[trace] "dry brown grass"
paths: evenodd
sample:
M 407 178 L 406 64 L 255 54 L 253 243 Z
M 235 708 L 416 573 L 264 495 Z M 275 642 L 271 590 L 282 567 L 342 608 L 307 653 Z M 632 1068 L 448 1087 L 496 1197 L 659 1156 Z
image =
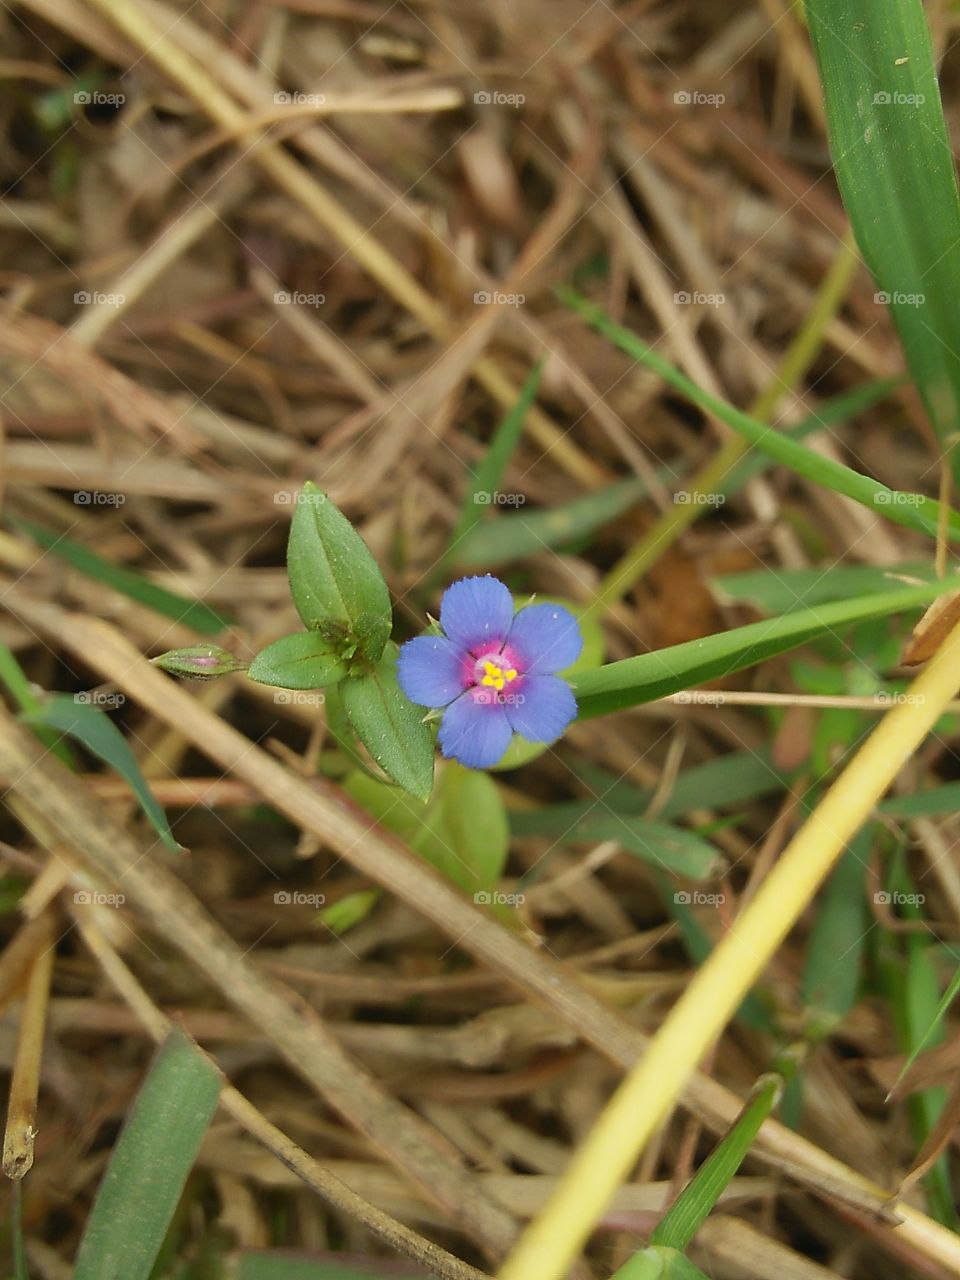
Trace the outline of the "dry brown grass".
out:
M 843 248 L 845 222 L 829 169 L 816 75 L 804 36 L 780 0 L 729 7 L 681 0 L 586 6 L 565 0 L 380 5 L 362 0 L 176 5 L 159 0 L 25 0 L 3 11 L 0 355 L 3 507 L 235 619 L 223 641 L 243 658 L 297 625 L 283 570 L 291 494 L 313 478 L 356 522 L 388 577 L 404 636 L 436 602 L 427 585 L 448 543 L 467 475 L 536 359 L 547 354 L 541 392 L 505 482 L 533 508 L 559 505 L 632 473 L 647 479 L 650 495 L 583 548 L 528 557 L 514 571 L 517 584 L 589 603 L 609 569 L 675 508 L 660 463 L 691 473 L 709 463 L 728 438 L 571 317 L 551 291 L 573 277 L 705 388 L 789 425 L 826 397 L 901 367 L 894 337 L 861 270 L 795 386 L 776 372 Z M 591 861 L 561 848 L 516 928 L 481 914 L 316 775 L 323 717 L 237 679 L 181 689 L 140 659 L 195 640 L 194 633 L 63 564 L 12 522 L 0 534 L 5 606 L 0 636 L 40 688 L 76 690 L 104 681 L 127 698 L 117 717 L 190 855 L 157 854 L 126 791 L 101 772 L 73 774 L 0 713 L 0 775 L 10 790 L 6 869 L 30 883 L 23 920 L 7 912 L 0 992 L 8 1006 L 28 979 L 42 1024 L 45 923 L 79 885 L 124 885 L 124 909 L 63 912 L 50 1002 L 34 1166 L 23 1187 L 31 1264 L 45 1280 L 63 1277 L 114 1136 L 168 1016 L 178 1016 L 234 1082 L 190 1186 L 182 1253 L 283 1243 L 306 1251 L 409 1256 L 438 1275 L 464 1278 L 494 1269 L 688 976 L 689 964 L 645 866 L 607 849 Z M 771 1121 L 692 1252 L 714 1278 L 960 1276 L 915 1187 L 904 1227 L 892 1231 L 882 1205 L 916 1155 L 903 1104 L 884 1106 L 896 1047 L 885 1011 L 868 999 L 806 1063 L 803 1135 Z M 659 547 L 648 572 L 606 617 L 610 658 L 704 635 L 747 617 L 715 600 L 706 577 L 724 570 L 836 560 L 880 565 L 925 554 L 925 545 L 846 502 L 769 471 L 727 509 Z M 771 1041 L 732 1027 L 604 1219 L 579 1274 L 607 1276 L 628 1257 L 771 1060 Z M 768 723 L 733 701 L 724 707 L 662 705 L 573 728 L 570 750 L 634 782 L 667 789 L 678 768 L 765 743 Z M 930 488 L 927 444 L 907 427 L 915 406 L 907 390 L 837 440 L 815 442 L 897 488 Z M 789 792 L 715 834 L 732 865 L 722 929 L 785 843 L 799 816 Z M 312 912 L 273 906 L 278 882 L 341 896 L 376 883 L 388 891 L 374 915 L 339 941 L 316 926 Z M 501 781 L 510 805 L 582 794 L 562 750 Z M 803 945 L 785 947 L 767 976 L 785 1026 L 796 1029 Z M 812 728 L 789 716 L 775 746 L 785 761 L 809 756 Z M 930 911 L 955 936 L 960 892 L 948 869 Z M 539 862 L 545 842 L 521 839 L 512 851 L 511 879 Z M 0 1065 L 13 1068 L 21 1006 L 13 1005 L 0 1040 Z M 676 293 L 722 295 L 722 305 L 677 305 Z M 951 829 L 920 833 L 932 862 Z M 723 95 L 723 103 L 677 101 L 676 94 Z M 783 688 L 772 665 L 756 687 Z M 956 20 L 938 12 L 946 44 Z

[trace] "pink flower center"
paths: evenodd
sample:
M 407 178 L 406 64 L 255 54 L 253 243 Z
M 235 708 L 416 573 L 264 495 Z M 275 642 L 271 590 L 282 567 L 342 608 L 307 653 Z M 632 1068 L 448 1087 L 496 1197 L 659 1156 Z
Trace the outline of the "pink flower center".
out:
M 505 648 L 484 651 L 477 655 L 469 655 L 467 659 L 466 684 L 476 702 L 493 705 L 502 704 L 515 693 L 522 682 L 522 673 L 515 655 Z

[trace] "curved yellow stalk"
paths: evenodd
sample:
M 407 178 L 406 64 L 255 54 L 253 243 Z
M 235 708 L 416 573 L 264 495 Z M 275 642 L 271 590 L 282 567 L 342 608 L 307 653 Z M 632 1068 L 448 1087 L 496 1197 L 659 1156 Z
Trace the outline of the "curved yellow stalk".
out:
M 616 1092 L 572 1162 L 541 1215 L 529 1226 L 500 1271 L 500 1280 L 558 1280 L 565 1275 L 598 1218 L 653 1133 L 675 1103 L 685 1083 L 806 906 L 852 836 L 950 702 L 960 683 L 960 624 L 953 629 L 924 672 L 913 683 L 903 701 L 884 717 L 784 852 L 781 859 L 723 941 L 715 949 L 663 1023 L 647 1051 Z

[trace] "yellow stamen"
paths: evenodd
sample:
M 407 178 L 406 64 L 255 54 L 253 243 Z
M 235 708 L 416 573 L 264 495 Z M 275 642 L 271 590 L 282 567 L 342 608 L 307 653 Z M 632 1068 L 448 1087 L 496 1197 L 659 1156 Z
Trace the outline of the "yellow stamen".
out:
M 481 681 L 482 686 L 492 687 L 498 692 L 503 690 L 505 683 L 510 682 L 517 678 L 518 672 L 514 669 L 505 670 L 488 659 L 483 662 L 485 674 Z

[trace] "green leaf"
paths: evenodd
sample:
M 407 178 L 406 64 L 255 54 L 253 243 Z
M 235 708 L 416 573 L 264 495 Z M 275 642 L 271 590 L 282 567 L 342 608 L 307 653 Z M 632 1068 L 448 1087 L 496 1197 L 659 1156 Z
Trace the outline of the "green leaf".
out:
M 75 1269 L 75 1280 L 148 1280 L 207 1128 L 216 1110 L 222 1082 L 216 1068 L 180 1031 L 172 1030 L 164 1042 L 131 1109 L 116 1144 L 81 1241 Z
M 437 802 L 426 820 L 423 837 L 413 837 L 412 845 L 452 881 L 472 894 L 494 889 L 498 884 L 507 860 L 510 835 L 506 814 L 497 786 L 485 772 L 469 769 L 451 760 L 443 765 L 436 790 Z
M 567 838 L 594 843 L 606 840 L 617 840 L 625 851 L 665 871 L 696 881 L 713 879 L 725 869 L 726 861 L 717 848 L 693 832 L 662 822 L 614 814 L 603 814 L 586 818 L 577 825 Z
M 759 1081 L 752 1098 L 743 1109 L 733 1126 L 707 1158 L 658 1224 L 650 1238 L 651 1244 L 682 1250 L 687 1248 L 733 1178 L 749 1151 L 763 1122 L 769 1117 L 778 1102 L 787 1078 L 792 1078 L 796 1068 L 795 1060 L 785 1053 L 779 1060 L 780 1071 L 769 1073 Z
M 305 626 L 327 638 L 340 659 L 348 662 L 355 652 L 372 664 L 379 661 L 391 632 L 392 620 L 389 593 L 382 574 L 362 538 L 335 505 L 316 485 L 309 481 L 297 497 L 288 546 L 287 567 L 293 600 Z
M 801 440 L 816 431 L 837 426 L 865 411 L 903 385 L 906 380 L 902 375 L 888 378 L 871 380 L 853 389 L 826 400 L 796 424 L 785 428 L 782 433 L 792 440 Z M 770 464 L 770 459 L 761 453 L 753 452 L 747 454 L 728 475 L 719 491 L 730 496 L 744 487 L 754 476 L 762 473 Z
M 395 1274 L 391 1269 L 389 1273 L 372 1259 L 369 1266 L 350 1265 L 310 1259 L 289 1251 L 278 1251 L 269 1253 L 248 1252 L 241 1255 L 235 1280 L 387 1280 L 387 1276 Z M 434 1278 L 403 1271 L 404 1280 L 432 1280 Z
M 12 525 L 27 532 L 34 541 L 90 578 L 102 582 L 118 592 L 203 635 L 216 635 L 232 624 L 232 620 L 200 602 L 190 600 L 153 583 L 140 573 L 114 564 L 73 540 L 28 521 L 18 518 L 10 520 Z
M 574 682 L 581 720 L 650 701 L 759 663 L 778 654 L 863 619 L 891 615 L 922 606 L 943 593 L 957 588 L 950 579 L 889 592 L 867 595 L 862 598 L 828 603 L 813 609 L 806 609 L 619 661 L 580 674 Z
M 339 687 L 345 716 L 370 755 L 391 779 L 421 801 L 429 798 L 433 782 L 434 754 L 433 738 L 422 718 L 423 712 L 409 701 L 400 689 L 396 676 L 397 647 L 391 644 L 378 664 L 368 675 L 348 677 Z
M 935 576 L 935 567 L 931 560 L 899 563 L 881 567 L 869 565 L 819 567 L 794 569 L 755 570 L 712 577 L 709 581 L 721 604 L 748 603 L 766 614 L 787 613 L 801 607 L 811 607 L 827 601 L 849 599 L 873 592 L 888 590 L 897 584 L 897 578 L 933 581 Z M 954 583 L 960 589 L 960 576 Z
M 123 777 L 131 788 L 150 822 L 168 848 L 179 852 L 180 846 L 173 835 L 163 810 L 152 794 L 135 758 L 122 734 L 99 706 L 80 700 L 93 695 L 75 695 L 57 694 L 49 697 L 38 711 L 21 718 L 30 726 L 46 726 L 74 738 Z
M 960 808 L 960 782 L 954 782 L 908 796 L 896 796 L 883 800 L 878 807 L 880 811 L 893 818 L 907 820 L 920 817 L 930 817 L 956 813 Z
M 668 821 L 695 809 L 729 809 L 746 801 L 783 790 L 791 776 L 774 764 L 770 748 L 761 748 L 756 751 L 734 752 L 709 760 L 679 773 L 666 796 L 661 798 L 657 816 L 660 821 Z M 598 806 L 623 814 L 642 815 L 648 810 L 656 794 L 656 787 L 638 787 L 587 761 L 573 760 L 569 767 L 597 798 L 561 803 L 534 810 L 517 810 L 510 813 L 511 828 L 515 834 L 562 834 L 572 823 Z
M 522 387 L 516 403 L 506 415 L 495 432 L 483 460 L 477 468 L 463 503 L 459 519 L 451 539 L 450 548 L 445 559 L 461 563 L 459 548 L 487 509 L 495 505 L 495 497 L 507 465 L 519 441 L 525 418 L 537 395 L 543 364 L 542 360 L 535 364 Z
M 257 682 L 288 689 L 307 690 L 322 688 L 339 681 L 347 674 L 346 665 L 338 660 L 331 651 L 329 642 L 318 632 L 301 632 L 285 636 L 272 643 L 258 653 L 249 666 L 248 676 Z
M 29 715 L 40 710 L 42 705 L 41 699 L 35 692 L 12 651 L 5 645 L 0 642 L 0 681 L 6 688 L 21 711 Z M 33 727 L 38 739 L 70 768 L 74 768 L 75 764 L 69 748 L 54 730 L 38 725 Z
M 625 353 L 656 373 L 669 385 L 706 412 L 719 418 L 751 444 L 807 480 L 850 498 L 895 523 L 937 537 L 939 503 L 924 495 L 896 491 L 821 454 L 699 388 L 635 334 L 614 322 L 601 308 L 566 287 L 557 292 L 563 301 Z M 949 533 L 960 538 L 960 514 L 950 509 L 948 520 Z M 935 345 L 928 333 L 929 345 Z
M 640 478 L 629 478 L 558 507 L 540 510 L 508 512 L 494 519 L 473 526 L 467 536 L 452 549 L 451 558 L 459 567 L 466 569 L 486 569 L 569 544 L 589 535 L 635 506 L 646 493 L 646 484 Z M 664 480 L 671 474 L 668 468 L 662 468 Z
M 489 569 L 542 552 L 574 544 L 587 537 L 634 507 L 646 494 L 646 484 L 641 478 L 631 477 L 561 506 L 545 509 L 508 511 L 498 515 L 496 519 L 476 524 L 452 546 L 449 558 L 463 569 Z M 798 440 L 811 433 L 839 423 L 873 405 L 903 383 L 903 377 L 872 381 L 825 402 L 807 417 L 784 431 L 787 437 Z M 771 464 L 769 459 L 760 453 L 745 458 L 730 474 L 721 491 L 730 497 Z M 665 466 L 657 469 L 658 476 L 666 485 L 676 478 L 677 468 Z
M 344 789 L 389 830 L 393 831 L 447 878 L 471 894 L 496 889 L 503 871 L 509 848 L 509 826 L 498 788 L 485 772 L 467 769 L 454 761 L 442 761 L 429 803 L 418 800 L 356 771 L 344 781 Z
M 703 927 L 692 900 L 693 894 L 681 895 L 665 877 L 657 876 L 658 884 L 662 898 L 670 915 L 677 923 L 681 940 L 687 953 L 698 968 L 704 964 L 714 948 L 714 941 Z M 767 1006 L 755 991 L 751 990 L 744 998 L 736 1013 L 736 1017 L 745 1027 L 775 1037 L 779 1032 L 778 1025 L 768 1010 Z
M 953 156 L 943 114 L 930 35 L 921 0 L 806 0 L 807 21 L 824 91 L 830 145 L 842 197 L 862 254 L 890 308 L 912 374 L 944 450 L 952 444 L 960 427 L 960 317 L 956 303 L 960 285 L 960 208 Z M 954 475 L 960 475 L 960 461 L 954 453 Z
M 349 893 L 335 903 L 324 906 L 318 913 L 318 918 L 323 925 L 339 936 L 344 934 L 368 917 L 382 897 L 382 891 L 377 888 Z
M 671 1248 L 660 1245 L 654 1245 L 636 1254 L 615 1272 L 611 1280 L 709 1280 L 705 1273 L 681 1253 Z
M 873 831 L 869 828 L 859 833 L 836 866 L 818 903 L 809 940 L 802 987 L 802 997 L 817 1027 L 827 1030 L 854 1007 L 860 982 L 863 949 L 868 929 L 863 891 L 864 871 L 874 837 Z

